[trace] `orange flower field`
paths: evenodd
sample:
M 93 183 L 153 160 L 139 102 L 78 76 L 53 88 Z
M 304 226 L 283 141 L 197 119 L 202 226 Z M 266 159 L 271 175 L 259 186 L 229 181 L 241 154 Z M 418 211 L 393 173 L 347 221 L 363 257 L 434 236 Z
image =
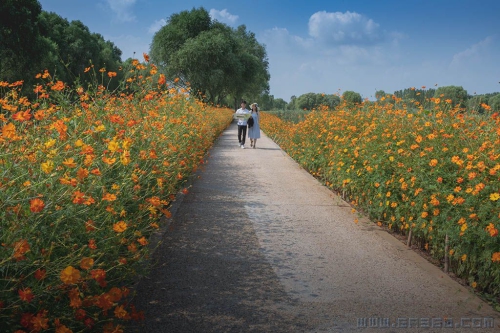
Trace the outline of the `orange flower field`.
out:
M 150 250 L 149 237 L 162 225 L 160 217 L 169 215 L 168 207 L 187 179 L 204 161 L 206 153 L 220 134 L 232 121 L 233 110 L 209 107 L 189 98 L 189 91 L 176 86 L 174 81 L 168 84 L 164 75 L 159 75 L 154 65 L 135 60 L 126 72 L 126 79 L 119 91 L 107 91 L 106 84 L 118 74 L 101 69 L 97 73 L 89 66 L 83 75 L 94 75 L 95 86 L 83 87 L 77 83 L 72 88 L 51 76 L 47 71 L 38 75 L 40 82 L 34 89 L 37 98 L 29 99 L 19 95 L 22 82 L 0 83 L 0 332 L 37 332 L 48 331 L 62 333 L 87 331 L 122 332 L 123 321 L 142 318 L 141 312 L 131 304 L 129 287 Z
M 293 124 L 263 111 L 261 128 L 299 163 L 322 182 L 364 212 L 377 224 L 404 235 L 411 233 L 411 239 L 444 265 L 446 255 L 450 270 L 463 278 L 474 288 L 496 303 L 500 300 L 500 238 L 497 233 L 500 226 L 500 116 L 496 114 L 472 114 L 452 107 L 450 100 L 432 99 L 433 109 L 425 110 L 419 105 L 406 105 L 393 96 L 393 103 L 366 102 L 362 105 L 351 107 L 342 104 L 335 110 L 324 109 L 310 112 L 301 123 Z

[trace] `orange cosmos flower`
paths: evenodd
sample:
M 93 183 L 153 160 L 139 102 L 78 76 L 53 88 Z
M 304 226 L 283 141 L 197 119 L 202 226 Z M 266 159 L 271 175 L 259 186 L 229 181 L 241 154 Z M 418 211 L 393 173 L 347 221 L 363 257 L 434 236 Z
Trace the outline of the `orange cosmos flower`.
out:
M 115 72 L 111 72 L 111 71 L 107 73 L 108 77 L 113 78 L 111 77 L 116 77 L 117 75 L 117 73 Z
M 109 201 L 111 202 L 116 200 L 117 198 L 115 194 L 107 193 L 103 196 L 102 201 Z
M 79 290 L 76 288 L 72 288 L 68 293 L 68 295 L 70 299 L 70 307 L 75 308 L 80 308 L 82 305 L 82 301 L 79 294 Z
M 19 289 L 18 292 L 20 299 L 29 303 L 33 300 L 34 296 L 32 292 L 31 288 L 25 288 L 23 289 Z
M 492 262 L 500 262 L 500 252 L 496 252 L 492 254 Z
M 60 91 L 64 89 L 64 82 L 60 81 L 57 81 L 56 84 L 55 84 L 50 88 L 55 91 Z
M 16 128 L 14 124 L 12 123 L 8 123 L 2 127 L 2 137 L 6 139 L 14 139 L 16 136 Z
M 81 180 L 83 180 L 89 176 L 89 171 L 87 169 L 81 168 L 77 171 L 77 177 Z
M 26 110 L 28 111 L 20 111 L 16 113 L 13 115 L 12 116 L 13 119 L 21 122 L 30 120 L 32 116 L 30 110 Z
M 87 270 L 91 268 L 93 266 L 94 262 L 93 258 L 85 257 L 81 259 L 80 266 L 83 270 Z
M 124 232 L 127 228 L 127 224 L 123 221 L 119 221 L 113 225 L 113 230 L 118 233 L 120 233 Z
M 123 294 L 120 288 L 116 287 L 112 287 L 107 293 L 110 298 L 111 301 L 113 302 L 117 302 L 122 298 Z
M 47 310 L 44 310 L 37 313 L 37 315 L 32 318 L 31 323 L 33 327 L 33 331 L 35 332 L 39 332 L 43 330 L 47 330 L 49 327 L 48 322 L 48 318 L 46 318 L 47 314 Z
M 77 164 L 75 162 L 73 158 L 69 158 L 65 160 L 62 163 L 67 167 L 72 168 L 76 167 Z
M 159 207 L 163 204 L 160 198 L 156 196 L 154 196 L 145 200 L 151 204 L 151 205 L 155 207 Z
M 111 158 L 103 157 L 102 159 L 104 163 L 109 164 L 107 165 L 111 165 L 115 163 L 116 159 L 117 158 Z
M 93 279 L 97 281 L 101 287 L 105 287 L 106 285 L 107 284 L 105 280 L 106 276 L 106 272 L 102 269 L 95 269 L 91 271 L 91 275 Z
M 14 252 L 13 257 L 18 261 L 26 259 L 27 258 L 23 255 L 26 253 L 30 251 L 30 246 L 26 239 L 22 239 L 15 243 L 14 244 Z
M 164 74 L 160 74 L 159 78 L 157 83 L 159 84 L 157 85 L 164 85 L 166 83 L 166 79 Z
M 140 238 L 136 241 L 139 243 L 144 246 L 148 244 L 148 242 L 144 236 Z
M 498 234 L 498 229 L 496 229 L 494 224 L 493 223 L 489 223 L 489 225 L 487 226 L 485 230 L 489 233 L 491 237 L 496 237 Z
M 97 168 L 94 169 L 90 172 L 94 175 L 98 176 L 102 175 L 99 169 Z
M 116 318 L 119 318 L 124 319 L 128 317 L 129 316 L 127 311 L 126 311 L 122 305 L 115 307 L 114 314 Z
M 85 193 L 82 192 L 78 190 L 73 193 L 73 200 L 72 202 L 76 204 L 84 204 L 85 200 Z
M 90 239 L 88 243 L 88 247 L 93 250 L 97 249 L 97 246 L 94 239 Z
M 40 198 L 35 198 L 30 201 L 30 208 L 31 212 L 35 213 L 39 213 L 40 212 L 44 209 L 45 205 L 43 201 L 44 200 L 38 199 Z
M 81 278 L 80 271 L 71 266 L 67 266 L 64 270 L 61 271 L 60 276 L 61 281 L 65 284 L 72 284 L 77 283 L 80 279 Z
M 124 119 L 118 115 L 114 114 L 116 115 L 111 115 L 110 117 L 110 121 L 113 123 L 123 124 L 124 123 Z
M 485 108 L 484 109 L 489 111 L 490 109 L 491 111 L 491 106 L 487 105 L 489 104 L 481 103 L 481 107 Z
M 429 165 L 433 167 L 437 165 L 438 164 L 438 160 L 436 159 L 432 159 L 429 163 Z
M 148 54 L 144 53 L 143 54 L 144 60 L 147 62 L 151 61 L 150 60 L 150 58 Z
M 46 270 L 44 269 L 40 269 L 40 268 L 35 271 L 34 276 L 38 281 L 43 280 L 46 276 Z
M 41 120 L 45 119 L 46 116 L 45 111 L 46 110 L 39 110 L 35 112 L 34 117 L 37 120 Z

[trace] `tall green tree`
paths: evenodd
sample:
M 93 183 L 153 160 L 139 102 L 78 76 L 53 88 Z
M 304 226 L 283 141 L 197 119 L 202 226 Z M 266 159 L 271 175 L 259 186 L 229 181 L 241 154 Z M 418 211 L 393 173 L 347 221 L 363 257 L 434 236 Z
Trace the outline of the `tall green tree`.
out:
M 491 111 L 497 112 L 500 111 L 500 93 L 497 94 L 489 98 L 488 103 L 488 104 L 491 108 Z
M 40 37 L 38 21 L 38 17 L 41 12 L 41 4 L 36 0 L 2 0 L 0 3 L 0 79 L 10 82 L 20 80 L 25 80 L 25 86 L 39 69 L 37 69 L 43 57 L 44 43 Z
M 178 77 L 182 82 L 189 83 L 194 94 L 209 103 L 222 104 L 227 97 L 232 96 L 232 102 L 238 105 L 241 97 L 256 98 L 269 90 L 269 79 L 267 55 L 264 46 L 258 43 L 253 33 L 247 31 L 243 25 L 235 29 L 216 21 L 212 21 L 207 11 L 203 7 L 175 14 L 168 19 L 167 24 L 154 35 L 150 50 L 151 60 L 160 67 L 171 77 Z
M 452 101 L 453 106 L 459 105 L 460 108 L 465 108 L 467 104 L 468 94 L 466 90 L 461 86 L 455 86 L 446 86 L 440 87 L 435 91 L 434 96 L 435 98 L 448 99 Z
M 54 13 L 45 11 L 40 14 L 39 21 L 41 34 L 48 45 L 44 60 L 44 64 L 51 74 L 55 75 L 60 79 L 70 84 L 78 79 L 82 84 L 91 78 L 87 75 L 83 75 L 84 69 L 92 64 L 96 70 L 104 68 L 108 71 L 112 71 L 117 72 L 121 64 L 121 51 L 111 41 L 105 41 L 102 35 L 90 32 L 89 28 L 80 21 L 69 21 Z M 118 79 L 113 81 L 117 83 Z
M 359 104 L 362 102 L 362 98 L 360 94 L 356 92 L 352 91 L 345 91 L 342 96 L 342 99 L 349 105 Z

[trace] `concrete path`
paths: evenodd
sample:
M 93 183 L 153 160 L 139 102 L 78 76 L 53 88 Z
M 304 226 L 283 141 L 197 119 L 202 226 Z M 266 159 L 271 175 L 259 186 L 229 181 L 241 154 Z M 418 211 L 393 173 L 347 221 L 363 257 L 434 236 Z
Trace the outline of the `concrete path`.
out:
M 353 220 L 358 217 L 349 206 L 297 165 L 275 143 L 265 136 L 258 140 L 256 149 L 238 147 L 236 126 L 234 122 L 222 135 L 211 152 L 208 162 L 178 206 L 157 250 L 154 254 L 152 271 L 137 284 L 135 305 L 147 315 L 145 321 L 126 330 L 138 332 L 494 332 L 500 329 L 499 314 L 465 288 L 391 236 L 362 217 L 356 225 Z

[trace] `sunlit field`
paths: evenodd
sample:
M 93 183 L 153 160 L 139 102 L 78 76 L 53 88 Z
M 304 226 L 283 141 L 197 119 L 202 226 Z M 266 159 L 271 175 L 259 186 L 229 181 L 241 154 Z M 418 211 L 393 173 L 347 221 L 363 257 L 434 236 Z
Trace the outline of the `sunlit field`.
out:
M 169 205 L 179 191 L 185 191 L 185 180 L 203 163 L 207 152 L 221 132 L 231 123 L 233 110 L 208 107 L 188 97 L 188 90 L 177 87 L 175 80 L 169 81 L 149 63 L 134 61 L 131 68 L 125 69 L 127 79 L 117 91 L 108 91 L 107 86 L 118 74 L 89 66 L 82 75 L 92 75 L 95 83 L 85 87 L 76 84 L 71 88 L 46 71 L 38 75 L 39 83 L 34 89 L 37 97 L 29 99 L 19 94 L 22 82 L 0 82 L 0 332 L 39 332 L 47 330 L 61 333 L 86 331 L 121 332 L 124 321 L 141 319 L 142 313 L 130 303 L 130 285 L 151 249 L 150 236 L 161 226 L 162 216 L 169 216 Z
M 369 103 L 352 107 L 341 105 L 335 110 L 317 110 L 306 115 L 303 121 L 296 123 L 286 121 L 270 113 L 263 112 L 261 126 L 264 131 L 305 168 L 327 186 L 341 195 L 380 226 L 403 235 L 411 235 L 414 244 L 420 245 L 422 249 L 444 264 L 449 262 L 449 269 L 464 279 L 474 289 L 497 301 L 500 296 L 500 239 L 498 232 L 500 221 L 500 118 L 497 113 L 488 113 L 481 115 L 463 111 L 453 107 L 450 100 L 431 99 L 433 108 L 425 110 L 419 104 L 407 105 L 393 97 L 393 102 Z

